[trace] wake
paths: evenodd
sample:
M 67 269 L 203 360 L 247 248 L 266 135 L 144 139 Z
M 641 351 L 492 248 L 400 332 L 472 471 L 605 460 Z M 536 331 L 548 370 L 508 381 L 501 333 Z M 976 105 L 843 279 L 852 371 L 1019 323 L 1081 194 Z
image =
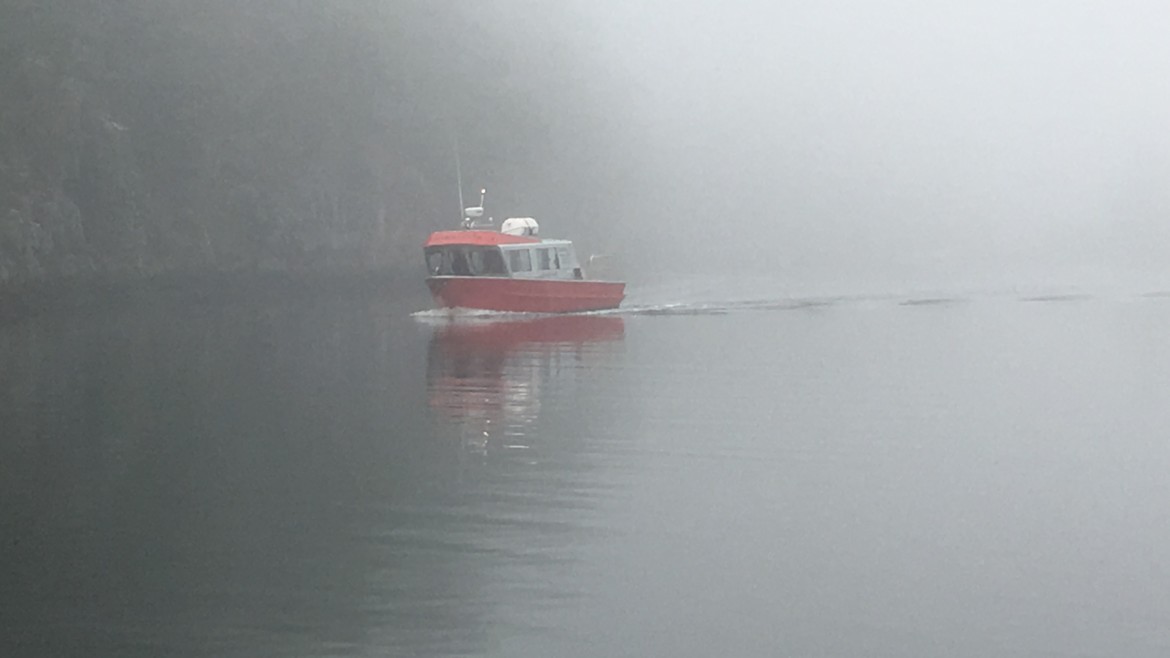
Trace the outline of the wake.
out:
M 410 315 L 419 322 L 436 324 L 488 322 L 507 320 L 521 320 L 564 315 L 633 317 L 644 316 L 716 316 L 759 312 L 814 311 L 851 307 L 858 308 L 896 308 L 915 309 L 948 308 L 977 303 L 1072 304 L 1114 301 L 1147 302 L 1170 301 L 1170 291 L 1164 290 L 1133 292 L 1092 293 L 1081 290 L 1056 290 L 1023 292 L 1015 290 L 952 294 L 931 293 L 927 294 L 866 294 L 811 296 L 765 296 L 743 299 L 693 299 L 653 300 L 653 291 L 633 290 L 624 305 L 615 309 L 564 314 L 522 313 L 459 308 L 448 308 L 419 310 Z

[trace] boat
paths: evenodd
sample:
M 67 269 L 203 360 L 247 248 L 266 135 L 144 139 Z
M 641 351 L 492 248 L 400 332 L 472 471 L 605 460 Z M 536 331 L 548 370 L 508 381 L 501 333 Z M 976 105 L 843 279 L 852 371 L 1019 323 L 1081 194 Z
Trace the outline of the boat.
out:
M 435 301 L 441 307 L 523 313 L 570 313 L 616 309 L 624 298 L 625 282 L 590 279 L 586 277 L 570 240 L 538 238 L 539 224 L 532 217 L 511 217 L 502 222 L 496 231 L 492 219 L 483 220 L 483 200 L 485 191 L 481 189 L 480 206 L 464 208 L 464 218 L 459 229 L 434 231 L 423 244 L 428 275 L 426 282 Z

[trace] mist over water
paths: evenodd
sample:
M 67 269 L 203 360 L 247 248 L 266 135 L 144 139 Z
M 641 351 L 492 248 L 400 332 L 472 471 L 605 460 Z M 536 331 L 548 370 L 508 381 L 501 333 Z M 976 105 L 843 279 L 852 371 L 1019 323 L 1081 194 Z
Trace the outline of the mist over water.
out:
M 811 286 L 976 287 L 1012 285 L 1145 285 L 1168 278 L 1164 261 L 1170 200 L 1160 182 L 1170 171 L 1170 136 L 1160 118 L 1170 107 L 1170 49 L 1158 32 L 1168 13 L 1159 3 L 984 3 L 963 7 L 921 2 L 835 2 L 801 5 L 756 2 L 692 3 L 637 2 L 580 11 L 593 20 L 571 42 L 606 64 L 609 83 L 601 88 L 597 113 L 605 117 L 610 97 L 629 115 L 621 124 L 628 189 L 622 197 L 606 248 L 622 250 L 639 276 L 660 272 L 764 272 Z

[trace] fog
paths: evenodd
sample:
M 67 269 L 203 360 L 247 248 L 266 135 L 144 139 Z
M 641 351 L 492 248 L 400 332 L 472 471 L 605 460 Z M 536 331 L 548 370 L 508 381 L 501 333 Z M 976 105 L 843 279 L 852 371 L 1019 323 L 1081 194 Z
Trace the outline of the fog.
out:
M 1151 3 L 852 1 L 456 0 L 12 0 L 0 1 L 0 219 L 0 565 L 0 656 L 455 656 L 1170 656 L 1170 534 L 1163 502 L 1170 498 L 1170 341 L 1170 190 L 1170 8 Z M 467 206 L 486 186 L 488 215 L 537 217 L 544 237 L 572 239 L 591 279 L 615 274 L 628 283 L 620 307 L 595 314 L 462 313 L 429 295 L 463 276 L 424 278 L 422 245 L 432 231 L 457 227 L 456 159 Z M 603 285 L 566 280 L 573 263 L 556 254 L 565 279 L 499 281 L 487 263 L 465 299 L 486 308 L 588 302 Z
M 747 269 L 809 286 L 946 288 L 1033 285 L 1159 285 L 1169 273 L 1161 256 L 1170 240 L 1166 219 L 1169 209 L 1170 141 L 1164 119 L 1170 112 L 1170 46 L 1163 29 L 1170 12 L 1158 3 L 993 2 L 945 4 L 927 2 L 719 3 L 690 1 L 581 4 L 541 12 L 544 24 L 526 24 L 570 48 L 582 63 L 575 80 L 588 99 L 579 116 L 550 127 L 551 139 L 605 164 L 611 181 L 579 180 L 570 206 L 594 209 L 568 212 L 575 225 L 556 227 L 586 233 L 596 248 L 620 253 L 633 278 L 680 271 L 718 272 Z M 534 14 L 524 2 L 484 5 L 485 19 L 505 23 Z M 618 145 L 604 153 L 597 144 Z
M 486 186 L 490 215 L 537 217 L 546 235 L 572 237 L 583 253 L 616 255 L 632 284 L 685 271 L 705 276 L 749 270 L 800 289 L 935 288 L 1047 285 L 1170 286 L 1165 260 L 1170 164 L 1170 48 L 1163 34 L 1170 10 L 1155 2 L 990 2 L 947 4 L 913 1 L 791 3 L 636 0 L 632 2 L 364 0 L 341 3 L 132 1 L 109 4 L 70 0 L 47 6 L 30 1 L 0 4 L 0 116 L 13 125 L 0 146 L 0 206 L 17 210 L 12 238 L 0 244 L 0 283 L 123 273 L 272 271 L 325 272 L 415 267 L 426 234 L 458 222 L 454 149 L 460 156 L 466 197 Z

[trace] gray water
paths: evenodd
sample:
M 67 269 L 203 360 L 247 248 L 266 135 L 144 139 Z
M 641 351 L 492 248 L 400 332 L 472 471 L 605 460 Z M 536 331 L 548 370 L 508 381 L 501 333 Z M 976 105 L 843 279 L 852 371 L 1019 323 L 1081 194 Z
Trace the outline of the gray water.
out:
M 633 305 L 627 313 L 547 320 L 414 318 L 415 305 L 380 300 L 128 310 L 87 316 L 33 318 L 0 326 L 0 656 L 1164 656 L 1170 654 L 1170 298 L 1118 294 L 1110 297 L 782 300 L 732 304 Z

